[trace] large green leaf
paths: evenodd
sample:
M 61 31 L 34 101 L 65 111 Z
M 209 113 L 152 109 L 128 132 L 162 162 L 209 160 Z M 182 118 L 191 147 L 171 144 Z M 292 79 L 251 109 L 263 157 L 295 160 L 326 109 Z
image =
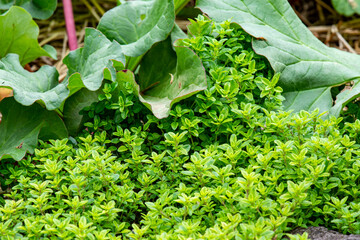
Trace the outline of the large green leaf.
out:
M 149 50 L 154 43 L 164 40 L 171 31 L 174 25 L 175 13 L 173 0 L 137 0 L 135 1 L 128 1 L 107 12 L 102 18 L 99 24 L 98 29 L 106 35 L 111 40 L 116 40 L 123 46 L 124 54 L 127 56 L 135 57 L 140 56 Z
M 350 89 L 346 89 L 342 91 L 342 92 L 338 94 L 336 99 L 335 104 L 330 110 L 330 114 L 332 115 L 339 116 L 341 112 L 345 105 L 356 98 L 360 95 L 360 80 L 356 80 L 355 82 L 354 80 L 354 84 Z
M 168 39 L 155 45 L 144 57 L 139 72 L 139 79 L 135 82 L 133 75 L 130 71 L 122 71 L 118 73 L 118 81 L 124 81 L 131 82 L 140 99 L 153 113 L 158 118 L 164 118 L 169 115 L 171 106 L 175 103 L 196 93 L 203 90 L 207 87 L 205 71 L 200 60 L 194 52 L 185 47 L 176 46 L 174 52 L 170 36 Z
M 45 105 L 47 109 L 52 110 L 60 107 L 63 101 L 67 98 L 69 91 L 64 83 L 59 84 L 58 79 L 59 75 L 55 67 L 45 66 L 41 67 L 37 72 L 31 73 L 25 70 L 19 63 L 19 56 L 16 54 L 8 54 L 6 57 L 0 60 L 0 87 L 9 87 L 13 89 L 15 99 L 20 103 L 27 106 L 32 105 L 35 101 L 39 101 Z
M 110 41 L 99 31 L 95 29 L 89 28 L 86 31 L 85 42 L 84 47 L 71 52 L 63 61 L 67 66 L 69 70 L 67 79 L 64 81 L 68 83 L 68 87 L 70 90 L 70 96 L 84 87 L 92 91 L 95 91 L 99 89 L 105 76 L 111 80 L 115 81 L 116 77 L 116 70 L 114 64 L 120 64 L 125 65 L 125 57 L 120 44 L 115 41 Z
M 67 132 L 64 124 L 61 119 L 57 116 L 55 112 L 51 112 L 44 109 L 39 105 L 35 104 L 29 107 L 26 107 L 18 103 L 12 98 L 7 98 L 0 102 L 0 111 L 2 114 L 2 119 L 0 123 L 0 160 L 4 158 L 12 158 L 16 160 L 21 160 L 27 152 L 32 153 L 37 144 L 39 134 L 43 136 L 43 139 L 56 138 L 62 138 L 67 137 Z
M 256 38 L 252 44 L 256 52 L 267 57 L 276 72 L 281 72 L 279 84 L 284 90 L 284 95 L 286 99 L 284 105 L 286 109 L 293 109 L 297 111 L 302 109 L 311 110 L 318 108 L 322 111 L 329 111 L 333 104 L 333 102 L 330 91 L 333 86 L 340 85 L 360 77 L 360 58 L 359 56 L 328 47 L 319 41 L 301 22 L 293 11 L 287 0 L 261 0 L 257 1 L 249 0 L 225 0 L 221 1 L 213 0 L 199 0 L 197 6 L 211 17 L 217 21 L 221 21 L 229 19 L 239 24 L 243 29 Z M 345 102 L 358 93 L 354 91 L 345 95 L 338 96 L 337 101 Z
M 360 14 L 360 0 L 331 0 L 332 3 L 337 12 L 338 12 L 346 16 L 350 16 L 356 13 L 359 14 Z
M 10 8 L 14 5 L 19 6 L 27 10 L 32 16 L 33 17 L 39 19 L 46 19 L 50 17 L 54 12 L 57 6 L 57 0 L 0 0 L 0 10 L 6 10 Z
M 63 111 L 63 118 L 66 126 L 70 135 L 74 136 L 80 129 L 84 122 L 84 116 L 80 114 L 80 111 L 84 108 L 91 105 L 93 102 L 97 102 L 98 100 L 98 95 L 100 91 L 101 90 L 95 91 L 91 91 L 84 88 L 77 92 L 69 98 L 66 100 Z
M 56 50 L 48 45 L 43 48 L 39 45 L 37 40 L 39 33 L 39 29 L 36 23 L 32 19 L 31 15 L 27 11 L 22 8 L 18 7 L 11 7 L 9 11 L 2 15 L 0 15 L 0 59 L 5 56 L 9 53 L 15 53 L 19 55 L 21 64 L 24 65 L 29 62 L 41 56 L 48 56 L 56 59 Z

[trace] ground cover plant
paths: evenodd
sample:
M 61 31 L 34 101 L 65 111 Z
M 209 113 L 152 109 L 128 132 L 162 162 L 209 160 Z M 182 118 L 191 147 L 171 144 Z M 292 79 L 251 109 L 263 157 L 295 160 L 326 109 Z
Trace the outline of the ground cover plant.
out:
M 287 111 L 281 81 L 288 81 L 285 77 L 275 67 L 278 55 L 264 54 L 270 61 L 255 53 L 261 37 L 253 44 L 253 37 L 244 31 L 246 24 L 236 19 L 215 22 L 204 16 L 200 16 L 188 26 L 188 37 L 175 26 L 154 45 L 146 47 L 133 35 L 126 36 L 108 20 L 148 2 L 144 11 L 131 15 L 145 19 L 161 1 L 135 1 L 110 10 L 102 19 L 97 30 L 88 29 L 84 48 L 71 53 L 64 61 L 69 67 L 69 75 L 64 83 L 57 85 L 68 91 L 64 105 L 48 115 L 40 116 L 41 124 L 37 125 L 36 115 L 31 121 L 29 137 L 36 143 L 37 134 L 44 128 L 43 139 L 51 139 L 50 132 L 62 130 L 46 123 L 46 118 L 54 123 L 66 118 L 67 109 L 72 109 L 75 125 L 61 123 L 72 131 L 72 137 L 59 140 L 42 141 L 39 147 L 19 162 L 7 157 L 1 160 L 0 229 L 1 239 L 279 239 L 287 236 L 291 239 L 307 239 L 307 235 L 293 237 L 289 232 L 294 228 L 320 225 L 345 233 L 360 234 L 359 213 L 359 141 L 360 121 L 346 122 L 319 109 L 312 111 Z M 16 99 L 9 98 L 0 102 L 0 109 L 4 116 L 0 126 L 0 135 L 8 136 L 22 125 L 16 113 L 23 111 L 23 116 L 29 116 L 35 111 L 41 114 L 42 106 L 54 104 L 47 94 L 39 104 L 25 107 L 15 101 L 25 103 L 27 95 L 23 93 L 16 97 L 15 85 L 11 85 Z M 1 77 L 9 82 L 8 73 L 17 71 L 7 67 L 7 62 L 15 62 L 16 55 L 9 54 L 2 59 Z M 87 64 L 93 53 L 101 59 L 99 66 L 89 73 Z M 46 73 L 56 75 L 49 67 L 33 74 L 34 82 Z M 113 55 L 98 55 L 105 48 L 110 49 Z M 22 159 L 23 153 L 14 153 L 9 157 Z M 275 39 L 266 41 L 269 46 L 275 46 Z M 27 76 L 19 64 L 16 70 Z M 20 151 L 25 143 L 21 143 L 14 148 Z M 329 81 L 326 86 L 326 92 L 334 82 Z M 200 8 L 207 8 L 200 0 Z M 343 81 L 347 81 L 348 75 L 343 75 Z M 212 16 L 211 3 L 208 12 Z M 116 57 L 119 61 L 107 61 Z
M 2 218 L 1 233 L 5 237 L 37 239 L 60 237 L 64 239 L 227 239 L 280 239 L 293 227 L 320 224 L 343 232 L 359 233 L 358 215 L 359 207 L 357 186 L 359 177 L 358 140 L 359 122 L 339 128 L 340 119 L 322 120 L 318 112 L 293 114 L 273 111 L 281 108 L 281 88 L 275 86 L 279 76 L 273 74 L 265 59 L 255 54 L 251 48 L 251 37 L 229 22 L 214 24 L 200 16 L 200 21 L 190 26 L 194 38 L 184 40 L 181 44 L 189 46 L 199 54 L 209 75 L 209 88 L 203 92 L 178 104 L 171 110 L 169 119 L 160 120 L 154 117 L 135 97 L 133 88 L 124 82 L 119 102 L 113 102 L 110 96 L 113 89 L 110 82 L 104 85 L 105 96 L 84 111 L 94 119 L 86 124 L 87 128 L 74 144 L 65 139 L 44 143 L 34 154 L 14 167 L 10 165 L 6 184 L 14 185 L 0 209 Z M 105 107 L 127 102 L 121 111 L 123 119 L 120 126 L 114 120 L 115 110 Z

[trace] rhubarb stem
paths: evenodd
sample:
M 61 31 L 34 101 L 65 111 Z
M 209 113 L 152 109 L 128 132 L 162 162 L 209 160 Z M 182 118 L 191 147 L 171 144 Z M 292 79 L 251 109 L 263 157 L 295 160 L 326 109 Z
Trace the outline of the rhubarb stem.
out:
M 75 23 L 73 13 L 72 4 L 71 0 L 63 0 L 63 4 L 64 14 L 65 19 L 66 27 L 68 38 L 69 47 L 70 51 L 76 50 L 78 47 L 77 38 L 76 34 Z

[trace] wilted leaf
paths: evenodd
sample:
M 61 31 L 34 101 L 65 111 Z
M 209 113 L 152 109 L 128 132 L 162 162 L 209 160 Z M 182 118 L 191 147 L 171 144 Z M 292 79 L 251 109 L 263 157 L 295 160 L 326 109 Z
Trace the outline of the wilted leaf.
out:
M 119 44 L 115 41 L 110 42 L 99 30 L 88 28 L 86 30 L 85 43 L 84 47 L 69 53 L 69 54 L 63 61 L 67 66 L 69 70 L 68 73 L 68 78 L 64 81 L 69 84 L 68 87 L 70 90 L 70 96 L 84 87 L 92 91 L 98 90 L 102 84 L 105 74 L 108 74 L 107 78 L 111 79 L 115 81 L 116 77 L 116 71 L 114 65 L 115 60 L 125 66 L 125 57 Z
M 155 45 L 144 57 L 139 72 L 139 76 L 138 83 L 135 82 L 133 75 L 130 71 L 122 72 L 118 72 L 118 81 L 124 81 L 131 82 L 140 99 L 153 113 L 158 118 L 164 118 L 168 116 L 172 105 L 181 100 L 189 97 L 198 92 L 207 88 L 205 71 L 200 60 L 194 52 L 187 48 L 183 47 L 175 47 L 175 51 L 172 50 L 171 38 L 168 39 Z
M 39 33 L 39 29 L 36 23 L 32 19 L 31 15 L 27 11 L 20 7 L 11 7 L 9 11 L 2 15 L 0 15 L 0 59 L 4 57 L 9 53 L 15 53 L 19 55 L 20 59 L 21 65 L 24 65 L 41 56 L 47 56 L 56 59 L 56 50 L 52 47 L 47 45 L 41 48 L 37 40 Z
M 55 112 L 51 112 L 44 109 L 39 104 L 34 104 L 30 107 L 26 107 L 18 103 L 12 98 L 7 98 L 0 102 L 0 111 L 2 115 L 2 119 L 0 125 L 0 160 L 4 158 L 12 158 L 18 161 L 22 159 L 27 152 L 32 153 L 37 144 L 39 134 L 43 135 L 43 139 L 54 138 L 63 138 L 67 136 L 67 132 L 64 124 L 61 119 L 57 116 Z
M 141 55 L 148 51 L 154 43 L 164 40 L 172 30 L 175 21 L 174 4 L 172 0 L 138 0 L 136 1 L 127 1 L 105 13 L 100 22 L 98 28 L 107 37 L 111 40 L 115 40 L 120 43 L 123 47 L 124 54 L 127 56 L 136 57 Z
M 60 107 L 63 101 L 67 98 L 69 91 L 64 84 L 59 84 L 58 79 L 59 75 L 55 67 L 45 66 L 41 67 L 37 72 L 31 73 L 25 70 L 20 64 L 18 55 L 14 54 L 10 54 L 0 60 L 0 87 L 9 87 L 13 90 L 15 99 L 20 103 L 27 106 L 31 105 L 36 101 L 40 101 L 44 103 L 47 109 L 52 110 Z
M 330 90 L 333 86 L 337 86 L 360 77 L 360 56 L 352 54 L 328 47 L 318 40 L 302 23 L 293 11 L 287 0 L 262 0 L 258 1 L 248 0 L 225 0 L 221 1 L 213 0 L 198 0 L 198 7 L 216 21 L 221 21 L 229 19 L 239 24 L 243 29 L 256 38 L 253 43 L 254 50 L 259 54 L 263 55 L 268 58 L 275 71 L 281 73 L 279 84 L 284 90 L 284 95 L 286 99 L 284 105 L 286 109 L 303 110 L 311 110 L 318 108 L 322 111 L 329 111 L 333 104 Z M 347 97 L 354 98 L 353 94 L 347 94 Z
M 0 88 L 0 101 L 7 97 L 9 97 L 13 96 L 13 92 L 12 89 L 8 88 L 6 88 L 2 87 L 4 88 Z
M 2 10 L 6 10 L 10 8 L 10 7 L 14 5 L 19 6 L 23 8 L 29 12 L 32 16 L 33 17 L 39 19 L 46 19 L 50 17 L 54 12 L 56 10 L 57 4 L 57 0 L 0 0 L 0 9 Z

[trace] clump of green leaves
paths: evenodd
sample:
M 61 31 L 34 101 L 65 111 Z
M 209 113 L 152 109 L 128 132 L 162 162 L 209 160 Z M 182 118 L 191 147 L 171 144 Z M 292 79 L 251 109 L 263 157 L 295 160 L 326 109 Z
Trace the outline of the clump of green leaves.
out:
M 209 0 L 198 0 L 196 6 L 209 16 L 212 20 L 221 22 L 231 17 L 233 22 L 238 24 L 248 33 L 254 37 L 253 44 L 254 49 L 257 53 L 266 57 L 275 71 L 281 74 L 278 84 L 282 87 L 285 100 L 283 104 L 285 110 L 293 110 L 297 112 L 303 110 L 312 111 L 319 107 L 321 113 L 327 111 L 327 117 L 332 116 L 338 117 L 347 104 L 360 95 L 359 79 L 360 75 L 359 69 L 360 59 L 359 55 L 341 51 L 327 46 L 317 39 L 301 21 L 296 14 L 287 0 L 265 0 L 259 5 L 250 0 L 229 0 L 225 1 Z M 331 93 L 332 89 L 352 82 L 352 87 L 346 89 L 339 94 L 333 97 Z M 340 5 L 355 8 L 359 7 L 359 0 L 345 2 L 332 0 Z
M 342 119 L 333 117 L 326 120 L 322 119 L 318 111 L 293 114 L 281 110 L 281 88 L 275 86 L 278 76 L 273 74 L 265 59 L 255 54 L 250 45 L 251 38 L 242 30 L 228 22 L 214 23 L 200 16 L 189 28 L 192 37 L 176 43 L 192 48 L 201 57 L 208 75 L 208 89 L 175 105 L 167 119 L 156 119 L 134 96 L 134 89 L 131 82 L 106 83 L 99 101 L 83 111 L 90 118 L 82 135 L 72 141 L 64 140 L 44 142 L 34 155 L 15 165 L 8 161 L 1 173 L 9 180 L 2 182 L 3 189 L 12 188 L 2 193 L 0 208 L 0 236 L 5 238 L 26 239 L 57 238 L 72 239 L 281 239 L 292 229 L 298 226 L 321 225 L 346 233 L 360 233 L 359 216 L 360 207 L 358 186 L 360 179 L 359 142 L 360 120 L 340 126 Z M 289 236 L 293 239 L 307 239 L 306 234 L 302 236 Z
M 97 100 L 106 79 L 114 83 L 118 81 L 128 81 L 131 76 L 134 83 L 138 88 L 137 94 L 141 101 L 149 107 L 157 117 L 163 118 L 168 116 L 172 104 L 205 89 L 206 85 L 205 73 L 200 60 L 193 51 L 187 48 L 172 46 L 172 40 L 186 35 L 175 25 L 175 14 L 185 7 L 189 0 L 151 0 L 127 1 L 105 13 L 96 29 L 90 28 L 86 29 L 84 39 L 84 47 L 71 52 L 62 60 L 69 70 L 65 78 L 60 84 L 59 75 L 54 66 L 44 66 L 33 74 L 24 70 L 23 66 L 40 56 L 56 57 L 56 50 L 49 46 L 40 47 L 37 38 L 40 30 L 31 17 L 44 18 L 50 16 L 56 7 L 57 0 L 45 1 L 41 0 L 9 1 L 0 0 L 0 9 L 10 9 L 0 16 L 0 86 L 0 91 L 5 88 L 6 96 L 12 100 L 0 101 L 0 111 L 3 117 L 0 127 L 0 147 L 0 159 L 12 158 L 18 161 L 22 160 L 26 153 L 33 153 L 39 139 L 46 140 L 53 138 L 59 139 L 76 135 L 83 125 L 84 120 L 78 111 Z M 36 112 L 39 114 L 23 114 L 21 118 L 16 117 L 19 108 L 28 113 Z M 129 75 L 117 75 L 116 72 L 128 68 Z M 168 87 L 171 75 L 176 83 Z M 132 74 L 140 65 L 141 67 L 139 74 Z M 161 56 L 162 61 L 153 61 L 159 59 L 157 53 Z M 133 20 L 128 21 L 124 15 Z
M 107 92 L 108 99 L 94 104 L 89 108 L 89 117 L 97 121 L 85 124 L 90 132 L 117 128 L 108 123 L 120 123 L 138 127 L 143 126 L 144 130 L 161 134 L 174 131 L 188 131 L 193 148 L 201 143 L 205 147 L 213 141 L 208 137 L 208 133 L 215 133 L 216 140 L 227 141 L 232 133 L 238 135 L 249 125 L 253 129 L 255 126 L 252 120 L 254 113 L 260 113 L 262 108 L 269 111 L 281 109 L 281 103 L 283 99 L 281 95 L 281 88 L 276 86 L 279 76 L 273 72 L 265 58 L 255 54 L 251 47 L 251 37 L 236 25 L 232 24 L 228 21 L 219 24 L 215 24 L 200 15 L 198 21 L 189 26 L 191 38 L 177 41 L 174 45 L 190 47 L 199 55 L 208 74 L 208 89 L 188 99 L 183 100 L 180 104 L 175 105 L 174 109 L 170 111 L 171 121 L 158 119 L 150 114 L 145 115 L 148 111 L 144 110 L 137 104 L 133 95 L 135 90 L 130 82 L 121 82 L 117 83 L 122 90 L 119 96 L 118 103 L 112 103 L 112 92 Z M 100 110 L 106 108 L 118 109 L 111 115 Z

